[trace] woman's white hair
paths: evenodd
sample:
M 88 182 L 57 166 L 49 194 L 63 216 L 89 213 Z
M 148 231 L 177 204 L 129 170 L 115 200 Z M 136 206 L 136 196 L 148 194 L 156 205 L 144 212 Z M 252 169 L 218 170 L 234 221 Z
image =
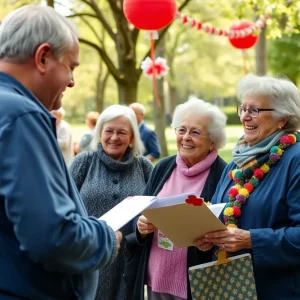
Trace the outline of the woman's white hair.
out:
M 104 110 L 100 115 L 95 126 L 93 139 L 91 143 L 91 149 L 96 152 L 99 142 L 104 123 L 112 120 L 116 118 L 121 116 L 126 118 L 129 122 L 133 133 L 133 142 L 132 151 L 134 156 L 142 155 L 144 152 L 144 146 L 142 140 L 141 142 L 136 116 L 133 110 L 127 106 L 119 105 L 111 105 Z
M 298 130 L 300 127 L 300 100 L 299 91 L 297 87 L 287 78 L 275 78 L 267 76 L 259 76 L 252 74 L 248 74 L 242 78 L 239 82 L 237 86 L 237 96 L 239 101 L 242 102 L 244 97 L 248 96 L 263 95 L 270 96 L 272 103 L 271 105 L 274 110 L 272 113 L 275 119 L 280 119 L 286 117 L 289 119 L 284 127 L 285 130 L 294 131 Z
M 177 106 L 174 113 L 173 120 L 171 125 L 174 129 L 181 124 L 183 119 L 187 113 L 191 113 L 195 114 L 199 116 L 199 118 L 204 117 L 210 117 L 211 121 L 208 125 L 208 131 L 210 140 L 214 143 L 216 149 L 222 148 L 226 143 L 226 134 L 225 130 L 227 117 L 218 107 L 195 97 L 190 97 L 188 101 L 184 103 Z
M 6 16 L 0 26 L 0 59 L 13 62 L 20 63 L 26 62 L 30 58 L 34 56 L 36 50 L 41 44 L 46 43 L 50 45 L 54 55 L 57 59 L 61 59 L 65 52 L 71 49 L 77 37 L 77 32 L 75 27 L 68 19 L 61 15 L 52 8 L 48 6 L 29 5 L 27 6 L 23 6 L 13 11 Z

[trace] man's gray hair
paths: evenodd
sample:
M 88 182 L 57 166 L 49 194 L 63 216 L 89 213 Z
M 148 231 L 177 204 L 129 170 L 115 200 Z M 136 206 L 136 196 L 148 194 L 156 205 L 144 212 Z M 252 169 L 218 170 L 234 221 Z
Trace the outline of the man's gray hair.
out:
M 177 106 L 173 116 L 173 120 L 171 125 L 174 129 L 181 124 L 184 117 L 187 113 L 193 113 L 199 116 L 199 120 L 202 117 L 210 117 L 211 121 L 208 125 L 208 130 L 210 141 L 215 144 L 216 149 L 222 148 L 226 143 L 226 134 L 225 129 L 227 117 L 218 107 L 202 100 L 194 97 L 190 97 L 188 101 L 184 103 Z
M 0 60 L 4 60 L 17 63 L 21 63 L 25 62 L 30 58 L 34 56 L 36 50 L 41 44 L 46 43 L 50 45 L 54 55 L 57 59 L 61 59 L 64 53 L 72 48 L 77 37 L 77 32 L 75 27 L 68 19 L 61 15 L 52 8 L 48 6 L 29 5 L 27 6 L 23 6 L 13 11 L 6 16 L 0 26 Z
M 99 142 L 104 123 L 112 120 L 118 117 L 125 117 L 129 121 L 133 135 L 133 145 L 132 150 L 134 156 L 142 155 L 144 152 L 144 146 L 142 140 L 141 142 L 136 116 L 133 110 L 127 106 L 119 105 L 111 105 L 104 110 L 100 115 L 98 119 L 94 130 L 93 139 L 91 143 L 91 149 L 96 152 Z
M 300 128 L 300 100 L 299 91 L 295 84 L 291 82 L 288 78 L 275 78 L 267 76 L 259 76 L 252 74 L 248 74 L 242 78 L 239 82 L 237 86 L 237 96 L 239 101 L 242 102 L 245 96 L 249 96 L 262 95 L 269 96 L 271 101 L 271 105 L 274 110 L 272 113 L 275 119 L 280 119 L 287 116 L 288 120 L 284 128 L 286 130 L 295 131 Z

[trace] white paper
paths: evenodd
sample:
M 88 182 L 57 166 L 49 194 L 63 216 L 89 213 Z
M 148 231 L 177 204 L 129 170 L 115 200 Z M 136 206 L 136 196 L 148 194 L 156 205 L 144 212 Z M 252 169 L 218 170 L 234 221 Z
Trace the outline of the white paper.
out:
M 98 219 L 100 220 L 104 220 L 114 231 L 118 230 L 130 221 L 135 217 L 142 211 L 146 209 L 152 202 L 157 200 L 157 198 L 152 196 L 135 196 L 133 197 L 129 197 L 125 199 L 105 214 Z
M 192 193 L 187 193 L 169 197 L 159 198 L 147 208 L 149 209 L 163 207 L 165 207 L 185 203 L 185 201 L 188 197 L 190 195 L 195 195 L 195 193 L 191 192 Z
M 226 204 L 227 203 L 219 203 L 221 204 L 217 204 L 209 205 L 207 206 L 217 218 L 218 218 L 220 214 L 224 208 Z

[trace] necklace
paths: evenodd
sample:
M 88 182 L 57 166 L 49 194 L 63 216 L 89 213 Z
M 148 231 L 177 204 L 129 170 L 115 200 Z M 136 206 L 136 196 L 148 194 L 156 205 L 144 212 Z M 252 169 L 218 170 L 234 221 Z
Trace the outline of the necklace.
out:
M 254 169 L 253 175 L 249 180 L 245 177 L 241 169 L 235 169 L 229 172 L 229 178 L 235 181 L 235 185 L 231 187 L 229 191 L 228 190 L 229 199 L 228 203 L 227 203 L 223 212 L 224 221 L 225 225 L 229 228 L 237 228 L 238 220 L 242 213 L 242 207 L 247 201 L 250 195 L 260 182 L 270 170 L 271 166 L 272 166 L 278 162 L 283 154 L 285 149 L 296 143 L 300 141 L 300 134 L 290 134 L 281 137 L 279 141 L 279 145 L 271 147 L 269 156 L 267 161 L 258 168 Z

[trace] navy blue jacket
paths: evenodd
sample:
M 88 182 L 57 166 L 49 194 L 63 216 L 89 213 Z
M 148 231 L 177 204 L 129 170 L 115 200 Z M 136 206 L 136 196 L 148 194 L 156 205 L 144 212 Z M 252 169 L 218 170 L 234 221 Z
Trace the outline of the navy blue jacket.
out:
M 160 145 L 157 137 L 154 131 L 147 127 L 144 122 L 141 122 L 139 126 L 140 135 L 145 147 L 145 151 L 144 156 L 150 155 L 155 158 L 159 158 L 161 154 Z
M 55 119 L 35 97 L 32 93 L 11 76 L 0 72 L 0 151 L 1 155 L 0 166 L 0 299 L 35 299 L 39 300 L 50 299 L 93 299 L 97 284 L 99 267 L 112 261 L 115 255 L 116 241 L 114 231 L 103 222 L 99 222 L 95 217 L 87 217 L 86 211 L 74 183 L 70 177 L 56 139 L 55 127 Z
M 248 252 L 252 254 L 255 279 L 258 295 L 258 299 L 267 300 L 300 299 L 300 142 L 283 151 L 285 152 L 278 163 L 271 167 L 270 171 L 261 181 L 251 194 L 247 202 L 242 209 L 242 215 L 239 221 L 238 227 L 251 232 L 252 251 L 241 251 L 233 254 L 238 254 Z M 233 181 L 229 179 L 228 175 L 229 171 L 238 167 L 233 163 L 230 163 L 224 171 L 222 177 L 212 200 L 212 203 L 228 202 L 228 190 L 233 185 Z

